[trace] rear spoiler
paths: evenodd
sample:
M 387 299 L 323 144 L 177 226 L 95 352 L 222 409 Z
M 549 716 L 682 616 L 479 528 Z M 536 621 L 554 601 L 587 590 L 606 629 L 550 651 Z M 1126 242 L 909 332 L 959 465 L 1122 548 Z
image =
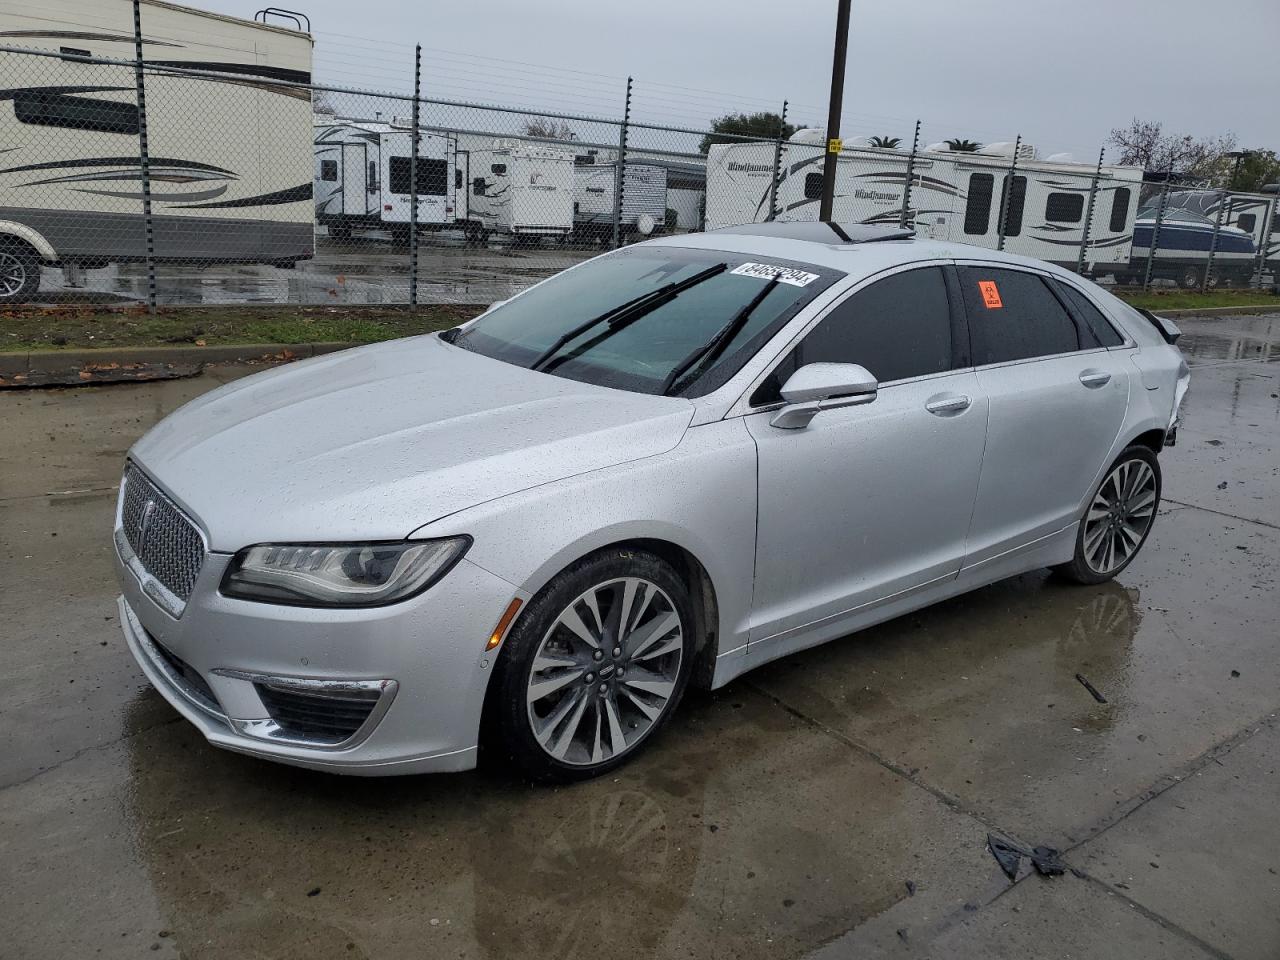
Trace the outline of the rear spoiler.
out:
M 1167 343 L 1171 345 L 1176 344 L 1181 335 L 1179 327 L 1170 319 L 1156 315 L 1148 309 L 1136 308 L 1138 312 L 1153 325 Z

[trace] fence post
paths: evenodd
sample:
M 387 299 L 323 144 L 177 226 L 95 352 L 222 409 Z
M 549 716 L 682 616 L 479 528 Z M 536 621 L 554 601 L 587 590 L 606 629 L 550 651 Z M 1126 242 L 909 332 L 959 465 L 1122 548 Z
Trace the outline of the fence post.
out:
M 1169 178 L 1172 174 L 1171 169 L 1166 176 L 1157 205 L 1156 219 L 1153 225 L 1143 283 L 1143 291 L 1149 290 L 1154 266 L 1154 258 L 1158 247 L 1159 237 L 1169 186 Z
M 1280 210 L 1280 195 L 1276 195 L 1272 200 L 1270 204 L 1265 228 L 1261 236 L 1261 241 L 1258 258 L 1258 264 L 1256 276 L 1256 285 L 1260 290 L 1263 285 L 1263 278 L 1271 240 L 1275 226 L 1276 215 Z
M 628 76 L 627 81 L 623 117 L 620 128 L 618 157 L 615 166 L 615 205 L 612 236 L 612 242 L 615 249 L 621 245 L 621 225 L 628 130 L 632 93 L 632 77 Z
M 919 136 L 922 122 L 918 119 L 915 124 L 912 147 L 908 159 L 904 184 L 904 190 L 899 222 L 899 227 L 905 227 L 907 222 L 914 176 L 914 166 L 918 151 Z
M 1083 275 L 1085 266 L 1086 254 L 1089 241 L 1097 191 L 1100 179 L 1105 150 L 1105 145 L 1100 151 L 1098 161 L 1092 181 L 1085 215 L 1083 231 L 1076 269 L 1077 274 Z
M 418 177 L 421 81 L 421 44 L 415 44 L 414 86 L 412 112 L 412 135 L 410 161 L 411 201 L 409 232 L 409 303 L 411 307 L 417 307 L 418 262 Z
M 1210 285 L 1210 279 L 1212 275 L 1216 253 L 1224 212 L 1227 208 L 1229 201 L 1225 190 L 1219 189 L 1218 194 L 1218 205 L 1207 262 L 1201 280 L 1201 292 L 1207 292 Z
M 1014 181 L 1016 175 L 1018 156 L 1020 150 L 1021 138 L 1019 134 L 1016 138 L 1012 161 L 1006 177 L 1001 199 L 998 226 L 998 241 L 997 250 L 1004 251 L 1008 211 L 1011 203 Z
M 782 153 L 788 107 L 788 101 L 783 101 L 778 137 L 775 143 L 775 149 L 773 177 L 770 189 L 770 199 L 768 221 L 775 221 L 777 214 L 777 193 L 782 175 L 781 167 L 782 163 Z
M 143 62 L 143 45 L 141 27 L 140 0 L 133 0 L 134 45 L 135 53 L 134 70 L 138 117 L 139 155 L 142 186 L 142 197 L 145 249 L 145 259 L 148 288 L 147 298 L 148 312 L 153 315 L 156 310 L 156 293 L 155 252 L 151 198 L 150 167 Z

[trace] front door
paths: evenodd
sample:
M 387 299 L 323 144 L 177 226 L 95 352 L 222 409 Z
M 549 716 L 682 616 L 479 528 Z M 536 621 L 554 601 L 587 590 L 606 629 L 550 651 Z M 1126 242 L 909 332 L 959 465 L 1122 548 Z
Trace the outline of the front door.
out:
M 799 343 L 751 399 L 764 409 L 745 418 L 758 450 L 758 533 L 751 641 L 802 647 L 834 635 L 862 608 L 924 584 L 954 577 L 962 562 L 984 446 L 987 401 L 969 364 L 967 338 L 953 321 L 943 269 L 935 266 L 896 272 L 865 287 L 835 306 Z M 801 365 L 821 361 L 863 364 L 881 383 L 877 398 L 869 404 L 821 412 L 802 430 L 784 430 L 771 426 L 782 382 Z
M 342 143 L 342 214 L 349 216 L 364 216 L 368 208 L 368 188 L 365 145 L 358 143 Z
M 1084 499 L 1107 462 L 1126 415 L 1130 383 L 1127 353 L 1106 349 L 1106 330 L 1095 331 L 1064 291 L 1055 294 L 1056 283 L 1032 271 L 969 265 L 958 268 L 973 344 L 978 383 L 990 402 L 989 427 L 966 564 L 976 563 L 1051 535 L 1077 520 Z

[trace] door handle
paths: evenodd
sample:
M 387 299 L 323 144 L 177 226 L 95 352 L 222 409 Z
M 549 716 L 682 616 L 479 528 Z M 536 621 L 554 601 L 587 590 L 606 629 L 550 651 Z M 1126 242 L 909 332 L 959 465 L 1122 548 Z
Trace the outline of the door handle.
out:
M 924 407 L 927 411 L 938 416 L 948 416 L 958 414 L 967 409 L 972 403 L 971 398 L 965 395 L 947 395 L 943 394 L 930 399 Z
M 1111 374 L 1101 370 L 1090 368 L 1081 372 L 1079 376 L 1080 383 L 1089 388 L 1097 388 L 1103 386 L 1109 382 L 1111 378 Z

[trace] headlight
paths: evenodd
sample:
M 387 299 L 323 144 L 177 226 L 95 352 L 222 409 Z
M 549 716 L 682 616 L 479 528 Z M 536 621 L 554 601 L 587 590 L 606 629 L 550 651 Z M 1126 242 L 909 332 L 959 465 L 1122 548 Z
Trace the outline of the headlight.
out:
M 305 606 L 362 607 L 390 604 L 421 592 L 440 579 L 461 558 L 471 544 L 469 536 L 441 540 L 356 544 L 265 544 L 248 547 L 237 554 L 222 580 L 222 594 L 242 599 Z

